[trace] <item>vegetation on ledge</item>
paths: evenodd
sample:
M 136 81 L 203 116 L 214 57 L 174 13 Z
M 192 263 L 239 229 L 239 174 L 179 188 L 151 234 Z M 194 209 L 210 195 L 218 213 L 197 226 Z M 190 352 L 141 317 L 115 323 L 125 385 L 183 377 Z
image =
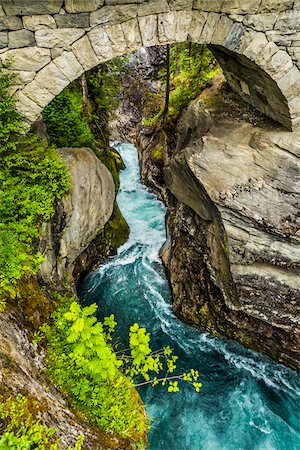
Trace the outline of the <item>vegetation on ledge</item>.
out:
M 24 275 L 32 274 L 37 272 L 41 258 L 35 249 L 35 243 L 42 231 L 41 226 L 44 221 L 48 221 L 53 216 L 56 202 L 69 190 L 69 176 L 65 165 L 54 146 L 48 147 L 45 141 L 34 135 L 22 136 L 18 134 L 21 130 L 21 120 L 15 109 L 15 100 L 6 92 L 11 80 L 0 67 L 0 98 L 4 98 L 0 108 L 0 199 L 0 298 L 7 294 L 14 297 L 16 282 Z

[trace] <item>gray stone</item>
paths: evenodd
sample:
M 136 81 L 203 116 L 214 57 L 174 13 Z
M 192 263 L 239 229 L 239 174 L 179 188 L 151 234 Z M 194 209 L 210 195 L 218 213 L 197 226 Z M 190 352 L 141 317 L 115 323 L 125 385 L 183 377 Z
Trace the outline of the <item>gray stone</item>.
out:
M 268 13 L 270 14 L 265 14 L 247 15 L 244 20 L 243 22 L 245 26 L 250 27 L 251 27 L 257 31 L 264 31 L 273 30 L 276 21 L 278 16 L 278 13 Z
M 214 33 L 218 22 L 220 18 L 220 14 L 214 13 L 209 13 L 206 20 L 205 24 L 203 28 L 201 38 L 201 42 L 207 43 L 208 44 L 212 42 L 213 42 Z
M 194 4 L 193 7 L 194 9 L 198 9 L 202 11 L 209 12 L 220 12 L 221 10 L 222 5 L 223 1 L 217 0 L 194 0 Z
M 285 13 L 280 14 L 280 15 L 275 25 L 275 30 L 280 30 L 281 34 L 287 33 L 291 34 L 300 31 L 300 11 L 293 11 Z
M 124 36 L 126 41 L 127 47 L 127 52 L 131 52 L 138 49 L 138 48 L 142 47 L 142 38 L 140 33 L 139 24 L 137 19 L 132 19 L 130 20 L 122 23 L 121 25 L 123 33 Z
M 19 112 L 26 120 L 27 121 L 31 123 L 34 123 L 41 114 L 42 112 L 42 108 L 36 103 L 28 97 L 22 92 L 21 91 L 17 91 L 15 95 L 16 101 L 17 99 L 17 103 L 16 105 Z
M 193 0 L 169 0 L 169 4 L 170 10 L 192 10 L 193 4 Z
M 171 43 L 176 41 L 176 13 L 174 12 L 168 12 L 170 13 L 159 14 L 158 17 L 158 26 L 159 42 L 162 43 Z
M 90 41 L 95 53 L 100 61 L 100 62 L 105 61 L 112 59 L 115 55 L 113 51 L 111 43 L 107 33 L 103 28 L 99 26 L 90 31 L 88 34 Z
M 139 17 L 139 20 L 138 18 L 143 44 L 146 47 L 157 45 L 159 44 L 158 37 L 158 16 L 156 15 L 149 15 L 151 16 Z
M 71 82 L 79 77 L 84 71 L 83 67 L 81 65 L 76 58 L 73 52 L 70 52 L 64 51 L 60 56 L 53 60 L 54 63 L 69 80 Z
M 77 14 L 60 14 L 54 15 L 55 21 L 57 25 L 58 28 L 88 28 L 90 25 L 90 14 L 88 13 L 81 13 Z
M 265 68 L 271 76 L 275 79 L 279 79 L 294 66 L 291 58 L 287 52 L 285 51 L 279 50 L 278 52 L 274 54 L 268 63 Z
M 72 13 L 89 12 L 95 11 L 104 4 L 104 0 L 91 0 L 87 2 L 86 0 L 65 0 L 65 8 L 68 13 Z
M 21 71 L 15 71 L 16 78 L 14 80 L 14 85 L 25 85 L 32 81 L 34 78 L 36 74 L 35 72 Z
M 64 51 L 64 49 L 60 48 L 53 48 L 49 51 L 51 51 L 51 58 L 54 59 L 61 55 Z
M 20 18 L 15 16 L 5 16 L 1 19 L 0 20 L 0 31 L 9 30 L 7 31 L 12 31 L 19 30 L 23 28 L 22 22 Z
M 191 28 L 193 19 L 193 15 L 192 11 L 177 11 L 175 12 L 176 16 L 176 41 L 179 42 L 184 42 L 188 40 L 192 33 L 191 32 Z
M 5 48 L 7 47 L 8 43 L 8 33 L 6 32 L 0 32 L 0 49 Z
M 138 11 L 137 11 L 139 16 L 143 16 L 160 13 L 169 12 L 170 9 L 167 0 L 153 0 L 153 1 L 145 3 L 138 7 Z
M 54 29 L 56 28 L 56 24 L 54 19 L 53 16 L 49 15 L 34 15 L 32 16 L 24 16 L 23 19 L 23 23 L 25 28 L 31 31 L 35 31 L 41 28 L 47 28 Z
M 43 68 L 47 64 L 51 61 L 50 49 L 39 48 L 37 47 L 30 47 L 27 48 L 11 50 L 2 55 L 1 58 L 3 62 L 10 62 L 10 69 L 13 70 L 36 72 Z
M 0 6 L 0 17 L 5 16 L 5 14 L 4 10 L 2 6 Z
M 68 78 L 62 72 L 52 61 L 38 73 L 35 79 L 38 83 L 49 91 L 53 94 L 53 98 L 61 92 L 70 82 Z
M 28 47 L 32 47 L 36 45 L 34 34 L 31 31 L 23 29 L 24 30 L 13 31 L 9 32 L 8 35 L 9 36 L 8 43 L 8 47 L 11 49 Z
M 291 9 L 292 9 L 294 1 L 295 0 L 279 0 L 281 1 L 275 0 L 262 0 L 262 1 L 258 10 L 258 12 L 264 13 L 285 11 Z
M 89 70 L 98 65 L 100 61 L 96 55 L 94 50 L 88 37 L 89 36 L 84 36 L 73 44 L 71 48 L 80 63 L 85 70 Z
M 188 40 L 190 40 L 193 42 L 197 43 L 201 43 L 202 41 L 201 37 L 203 29 L 204 26 L 207 18 L 208 13 L 206 12 L 197 11 L 193 11 L 192 21 L 191 26 L 189 31 Z
M 94 27 L 98 25 L 107 24 L 112 24 L 121 23 L 125 21 L 137 17 L 138 7 L 136 4 L 131 4 L 127 6 L 126 5 L 122 5 L 118 7 L 114 6 L 104 6 L 99 10 L 91 13 L 90 22 L 91 27 Z
M 257 12 L 258 8 L 261 3 L 261 0 L 249 0 L 246 2 L 242 2 L 239 0 L 224 0 L 222 1 L 221 12 L 228 14 L 253 14 Z
M 84 35 L 85 31 L 80 29 L 63 29 L 51 30 L 46 28 L 37 30 L 35 34 L 37 45 L 40 47 L 49 48 L 60 47 L 64 49 L 69 50 L 71 45 L 77 40 Z
M 33 80 L 33 81 L 26 85 L 22 92 L 25 95 L 33 101 L 39 106 L 43 108 L 50 103 L 53 99 L 53 94 L 48 91 L 50 90 L 47 89 L 35 80 Z
M 127 50 L 127 41 L 126 41 L 122 26 L 121 24 L 117 24 L 109 27 L 105 27 L 105 32 L 106 32 L 110 42 L 114 57 L 115 56 L 120 56 L 125 54 Z
M 11 0 L 3 0 L 2 5 L 7 15 L 24 15 L 47 14 L 51 14 L 58 13 L 63 4 L 63 0 L 51 0 L 35 2 L 31 0 L 23 0 L 16 4 L 12 4 Z
M 61 154 L 68 167 L 71 178 L 71 186 L 70 195 L 65 197 L 62 202 L 65 220 L 64 219 L 65 226 L 63 229 L 60 240 L 60 249 L 58 269 L 58 274 L 61 279 L 67 270 L 72 271 L 75 260 L 85 249 L 104 225 L 108 221 L 112 214 L 115 196 L 115 189 L 112 176 L 108 169 L 99 160 L 91 149 L 85 148 L 74 148 L 70 149 L 66 148 L 61 150 Z

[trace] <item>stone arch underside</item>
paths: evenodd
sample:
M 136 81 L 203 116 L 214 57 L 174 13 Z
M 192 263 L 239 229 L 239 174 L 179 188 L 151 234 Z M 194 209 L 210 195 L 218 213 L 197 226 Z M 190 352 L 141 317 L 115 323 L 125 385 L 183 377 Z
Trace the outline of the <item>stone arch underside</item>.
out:
M 222 67 L 229 84 L 249 103 L 290 130 L 300 127 L 300 72 L 295 58 L 293 59 L 289 48 L 297 48 L 279 45 L 287 32 L 289 37 L 296 27 L 300 27 L 300 10 L 279 11 L 268 11 L 267 5 L 274 4 L 269 0 L 252 1 L 247 7 L 248 13 L 242 7 L 232 6 L 244 2 L 232 1 L 215 2 L 182 0 L 156 1 L 146 2 L 142 0 L 133 4 L 122 1 L 107 1 L 105 6 L 101 0 L 82 1 L 76 0 L 51 0 L 46 8 L 51 8 L 52 2 L 59 14 L 29 14 L 30 7 L 3 7 L 0 25 L 14 27 L 21 21 L 23 29 L 2 32 L 7 34 L 7 46 L 0 50 L 0 58 L 4 63 L 10 61 L 10 68 L 16 75 L 14 91 L 18 100 L 18 108 L 28 124 L 34 123 L 41 114 L 44 107 L 70 83 L 86 71 L 106 61 L 144 47 L 189 41 L 210 45 Z M 18 44 L 17 33 L 23 38 L 23 43 Z M 30 40 L 30 45 L 24 46 L 25 37 Z M 90 12 L 77 12 L 82 10 L 90 8 Z M 288 0 L 284 0 L 284 4 L 288 6 Z M 61 11 L 60 4 L 66 8 Z M 115 7 L 116 2 L 123 4 Z

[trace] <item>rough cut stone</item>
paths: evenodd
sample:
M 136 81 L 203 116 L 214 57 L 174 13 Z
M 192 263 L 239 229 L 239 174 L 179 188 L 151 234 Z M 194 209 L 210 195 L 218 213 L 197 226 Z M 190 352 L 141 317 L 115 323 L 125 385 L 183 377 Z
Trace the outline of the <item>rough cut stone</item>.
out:
M 218 0 L 194 0 L 194 6 L 193 4 L 194 9 L 198 9 L 202 11 L 211 12 L 219 12 L 221 11 L 222 1 Z
M 126 5 L 122 5 L 118 7 L 114 6 L 104 6 L 99 10 L 91 13 L 90 22 L 91 27 L 94 27 L 98 25 L 107 24 L 113 24 L 120 23 L 133 18 L 137 16 L 138 7 L 135 3 L 127 6 Z
M 35 80 L 45 88 L 51 92 L 54 96 L 58 95 L 69 83 L 69 79 L 62 72 L 53 62 L 51 62 L 37 74 Z
M 139 19 L 138 19 L 143 43 L 144 47 L 154 46 L 159 44 L 158 37 L 158 16 L 156 15 L 149 15 L 151 16 L 139 17 Z
M 153 1 L 145 3 L 138 7 L 138 11 L 137 11 L 139 16 L 145 16 L 153 14 L 168 12 L 169 12 L 169 6 L 167 0 L 153 0 Z
M 78 60 L 85 70 L 89 70 L 94 67 L 98 65 L 99 63 L 100 62 L 93 49 L 90 41 L 88 37 L 89 36 L 84 36 L 73 44 L 71 48 L 75 55 Z
M 25 95 L 33 101 L 42 108 L 43 108 L 50 103 L 53 98 L 53 94 L 48 91 L 45 87 L 41 85 L 35 80 L 33 80 L 33 81 L 26 85 L 22 92 Z
M 281 1 L 275 0 L 262 0 L 262 1 L 258 10 L 258 12 L 265 13 L 277 11 L 277 12 L 281 11 L 285 11 L 291 9 L 293 6 L 294 0 L 279 0 Z
M 202 42 L 209 44 L 209 43 L 213 42 L 214 31 L 215 31 L 218 22 L 220 18 L 220 15 L 216 13 L 209 13 L 207 17 L 207 19 L 203 28 L 202 34 L 201 36 Z
M 115 56 L 113 51 L 112 48 L 110 40 L 105 30 L 101 27 L 97 27 L 90 31 L 88 34 L 90 41 L 95 53 L 100 61 L 105 61 L 111 59 Z
M 65 10 L 69 13 L 73 13 L 90 12 L 95 11 L 104 4 L 104 0 L 91 0 L 87 2 L 86 0 L 65 0 Z
M 176 41 L 179 42 L 183 42 L 187 41 L 190 34 L 193 15 L 192 16 L 192 11 L 178 11 L 174 14 L 176 14 Z
M 201 43 L 201 34 L 207 18 L 207 12 L 195 11 L 193 11 L 192 21 L 191 26 L 189 31 L 188 40 L 190 40 L 193 42 L 197 43 Z
M 285 13 L 280 14 L 280 15 L 275 25 L 275 30 L 280 30 L 281 34 L 287 33 L 291 34 L 300 31 L 300 11 L 293 11 Z
M 127 47 L 127 52 L 131 52 L 141 47 L 142 47 L 142 40 L 139 27 L 138 20 L 136 19 L 132 19 L 130 20 L 122 23 L 121 25 L 124 36 L 126 41 Z
M 5 16 L 5 14 L 4 10 L 2 6 L 0 6 L 0 17 Z
M 64 51 L 60 56 L 53 60 L 54 63 L 66 76 L 70 81 L 71 82 L 79 77 L 84 71 L 83 67 L 81 65 L 76 58 L 73 52 L 70 52 Z
M 60 14 L 54 15 L 55 20 L 58 28 L 88 28 L 90 25 L 90 14 L 88 13 L 80 13 L 78 14 Z
M 16 105 L 19 112 L 24 118 L 31 123 L 34 123 L 38 117 L 39 117 L 42 112 L 42 108 L 36 103 L 28 97 L 21 91 L 17 91 L 16 95 L 15 96 L 17 100 L 17 105 Z
M 288 70 L 292 68 L 293 64 L 292 60 L 288 53 L 282 50 L 279 50 L 278 52 L 274 54 L 272 58 L 270 60 L 265 68 L 268 73 L 275 79 L 280 79 Z
M 22 29 L 24 30 L 13 31 L 9 32 L 8 37 L 8 47 L 12 49 L 16 48 L 29 47 L 35 46 L 36 42 L 35 43 L 34 33 L 28 30 Z
M 0 32 L 0 49 L 5 48 L 7 47 L 8 43 L 8 33 L 6 32 Z
M 51 0 L 35 2 L 31 0 L 23 0 L 16 4 L 12 4 L 11 0 L 4 0 L 2 5 L 7 15 L 22 15 L 45 14 L 51 14 L 58 13 L 63 4 L 63 0 Z
M 18 70 L 25 71 L 36 72 L 43 68 L 47 64 L 51 61 L 50 49 L 39 48 L 37 47 L 31 47 L 27 48 L 11 50 L 2 55 L 1 59 L 5 62 L 11 61 L 10 68 L 13 70 Z
M 23 28 L 22 22 L 20 18 L 15 16 L 4 16 L 4 17 L 0 19 L 0 31 L 9 30 L 7 31 L 12 31 L 19 30 Z
M 54 19 L 53 16 L 49 15 L 34 15 L 32 16 L 24 16 L 23 19 L 23 23 L 25 28 L 31 31 L 35 31 L 41 28 L 47 28 L 54 29 L 56 28 L 56 24 Z
M 36 74 L 35 72 L 21 71 L 15 71 L 15 74 L 16 76 L 14 80 L 14 85 L 25 85 L 33 80 Z
M 192 10 L 193 4 L 193 0 L 169 0 L 169 6 L 170 10 L 184 10 L 182 9 L 188 10 Z
M 171 43 L 176 41 L 176 13 L 174 12 L 171 12 L 163 14 L 159 14 L 158 19 L 158 29 L 159 39 L 160 43 Z
M 226 16 L 222 15 L 217 23 L 217 25 L 213 35 L 213 43 L 216 45 L 223 45 L 227 37 L 230 33 L 233 28 L 233 21 L 231 20 Z
M 120 56 L 125 54 L 127 49 L 127 42 L 125 38 L 121 24 L 117 24 L 109 27 L 105 27 L 105 32 L 107 33 L 109 40 L 111 43 L 111 45 L 114 56 Z
M 261 0 L 249 0 L 245 1 L 235 0 L 223 0 L 222 5 L 220 11 L 229 14 L 251 14 L 256 13 L 261 2 Z
M 80 29 L 60 29 L 59 30 L 41 29 L 37 30 L 35 34 L 37 45 L 40 47 L 48 48 L 59 47 L 69 50 L 71 45 L 77 40 L 84 35 L 85 31 Z
M 243 22 L 245 26 L 250 27 L 256 30 L 257 31 L 267 31 L 272 30 L 274 26 L 277 19 L 278 15 L 277 13 L 268 13 L 270 14 L 265 14 L 247 15 Z

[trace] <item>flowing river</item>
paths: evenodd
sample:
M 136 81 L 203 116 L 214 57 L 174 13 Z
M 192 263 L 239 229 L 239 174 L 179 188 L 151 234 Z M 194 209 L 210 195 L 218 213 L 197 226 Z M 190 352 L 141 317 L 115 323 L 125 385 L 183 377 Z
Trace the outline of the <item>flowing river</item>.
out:
M 118 323 L 117 338 L 124 346 L 128 345 L 128 331 L 131 324 L 137 322 L 151 332 L 153 350 L 169 345 L 179 357 L 179 368 L 181 372 L 194 368 L 200 372 L 203 385 L 201 392 L 197 394 L 188 384 L 183 384 L 179 393 L 168 393 L 166 387 L 144 387 L 139 390 L 152 424 L 149 447 L 153 450 L 300 450 L 300 380 L 296 373 L 230 340 L 215 337 L 180 322 L 172 313 L 169 286 L 158 253 L 166 238 L 165 225 L 165 207 L 140 181 L 137 152 L 133 145 L 123 144 L 118 147 L 127 168 L 121 172 L 121 187 L 118 196 L 118 203 L 131 229 L 130 239 L 119 250 L 118 254 L 88 276 L 80 288 L 80 298 L 85 305 L 95 302 L 99 305 L 99 320 L 113 312 Z

